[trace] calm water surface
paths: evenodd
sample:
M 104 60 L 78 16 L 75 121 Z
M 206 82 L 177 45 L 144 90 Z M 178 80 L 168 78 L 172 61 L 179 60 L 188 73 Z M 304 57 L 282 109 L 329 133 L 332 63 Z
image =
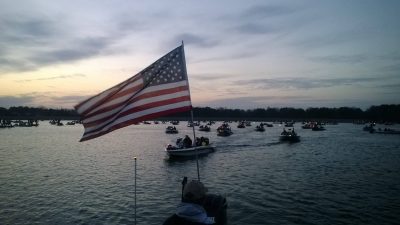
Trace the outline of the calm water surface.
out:
M 345 124 L 326 126 L 327 130 L 318 132 L 300 129 L 300 124 L 295 124 L 302 141 L 295 144 L 280 143 L 278 137 L 283 128 L 276 124 L 262 133 L 254 131 L 255 124 L 244 129 L 236 129 L 236 123 L 231 123 L 234 133 L 231 137 L 216 137 L 217 122 L 210 133 L 196 132 L 197 136 L 208 136 L 217 147 L 217 151 L 199 160 L 201 178 L 211 193 L 225 195 L 228 201 L 228 224 L 400 224 L 400 136 L 363 133 L 361 125 Z M 83 127 L 79 125 L 59 127 L 50 125 L 43 120 L 38 128 L 22 128 L 0 129 L 0 225 L 33 224 L 134 224 L 134 157 L 137 157 L 137 224 L 160 224 L 173 213 L 180 199 L 181 181 L 184 176 L 195 179 L 197 175 L 195 160 L 170 160 L 162 149 L 165 145 L 186 134 L 192 134 L 184 121 L 177 127 L 181 132 L 175 136 L 163 133 L 167 124 L 131 126 L 90 141 L 79 143 L 79 139 L 83 132 Z

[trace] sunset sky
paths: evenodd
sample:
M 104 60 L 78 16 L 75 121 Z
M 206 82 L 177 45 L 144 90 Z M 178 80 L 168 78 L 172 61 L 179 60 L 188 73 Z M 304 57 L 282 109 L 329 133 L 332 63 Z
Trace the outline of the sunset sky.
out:
M 354 0 L 290 0 L 234 1 L 230 0 L 206 1 L 175 0 L 169 1 L 130 1 L 126 0 L 66 1 L 0 0 L 0 107 L 21 106 L 40 106 L 52 108 L 71 108 L 81 101 L 133 76 L 184 41 L 187 66 L 193 106 L 204 106 L 248 109 L 274 107 L 335 107 L 346 106 L 366 108 L 372 105 L 389 104 L 400 104 L 400 1 Z

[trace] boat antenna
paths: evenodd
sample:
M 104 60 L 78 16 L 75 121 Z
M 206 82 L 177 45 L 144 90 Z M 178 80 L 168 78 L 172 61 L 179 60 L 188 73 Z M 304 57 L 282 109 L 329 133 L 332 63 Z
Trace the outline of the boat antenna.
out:
M 137 170 L 137 159 L 138 158 L 134 157 L 134 223 L 135 225 L 137 224 L 136 213 L 136 198 L 137 200 L 136 193 L 136 186 Z
M 184 43 L 182 39 L 182 56 L 184 65 L 183 67 L 185 75 L 186 73 L 188 87 L 189 93 L 190 102 L 192 102 L 191 99 L 190 89 L 189 82 L 186 65 L 186 62 L 184 48 Z M 196 144 L 196 139 L 194 123 L 193 114 L 193 105 L 191 108 L 191 120 L 193 131 L 193 142 L 195 146 Z M 197 171 L 198 181 L 200 181 L 199 165 L 198 158 L 198 152 L 197 148 L 195 149 L 196 155 L 196 161 Z

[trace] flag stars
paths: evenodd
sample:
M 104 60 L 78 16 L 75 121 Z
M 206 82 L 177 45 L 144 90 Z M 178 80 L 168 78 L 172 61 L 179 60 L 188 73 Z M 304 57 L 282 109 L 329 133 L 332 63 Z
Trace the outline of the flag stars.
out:
M 183 72 L 183 58 L 180 49 L 176 51 L 172 52 L 158 61 L 151 65 L 145 72 L 143 77 L 144 81 L 150 85 L 160 85 L 184 80 L 187 78 Z

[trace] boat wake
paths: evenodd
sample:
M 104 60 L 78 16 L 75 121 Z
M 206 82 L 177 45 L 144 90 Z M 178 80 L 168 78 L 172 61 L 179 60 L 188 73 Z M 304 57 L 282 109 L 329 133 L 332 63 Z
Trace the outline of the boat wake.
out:
M 275 145 L 284 144 L 284 142 L 277 141 L 277 142 L 264 143 L 260 144 L 236 144 L 220 145 L 216 145 L 217 150 L 225 149 L 240 148 L 257 147 L 273 146 Z

